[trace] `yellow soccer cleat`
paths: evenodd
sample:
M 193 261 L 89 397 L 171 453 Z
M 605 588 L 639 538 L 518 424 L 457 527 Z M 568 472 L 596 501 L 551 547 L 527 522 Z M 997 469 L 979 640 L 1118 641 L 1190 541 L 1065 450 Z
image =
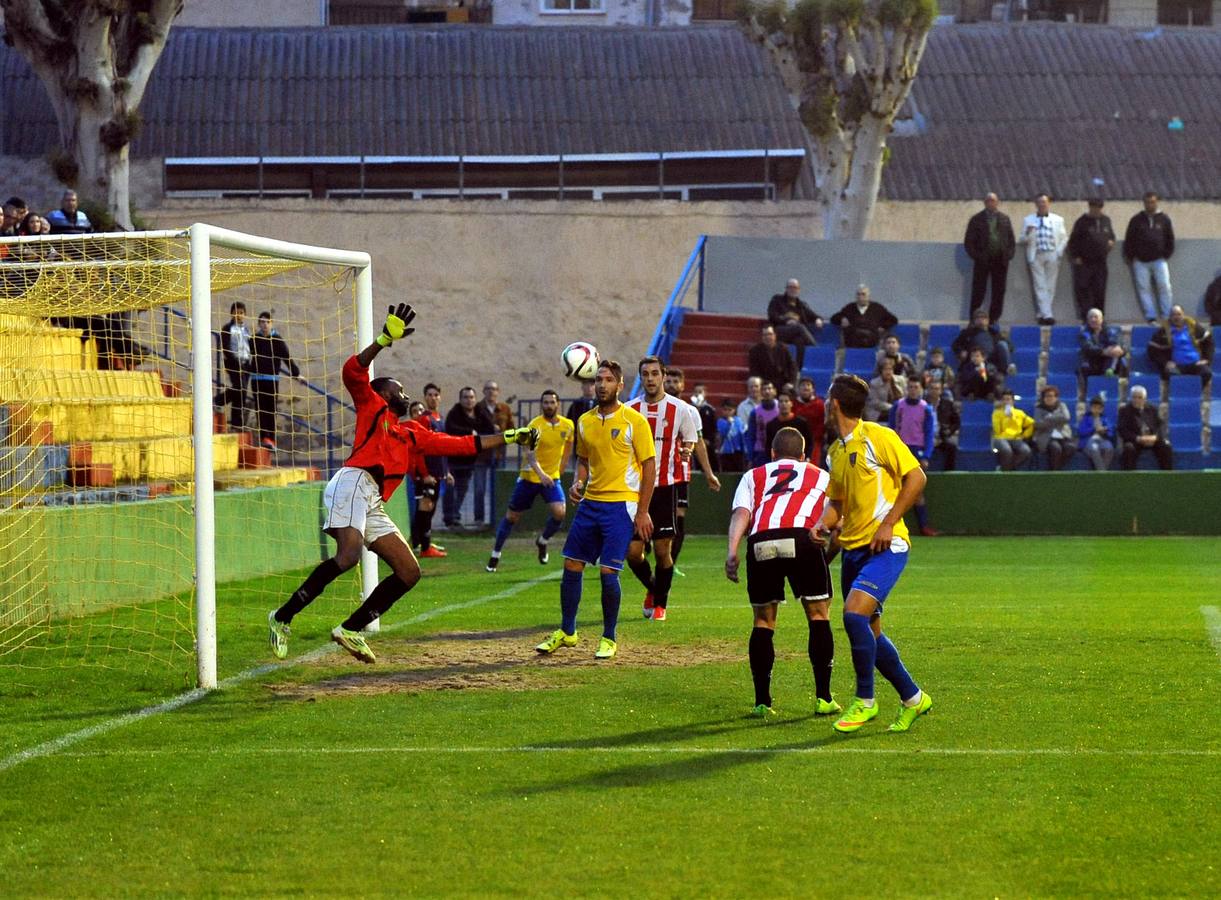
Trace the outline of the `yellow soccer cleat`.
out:
M 833 727 L 838 731 L 845 733 L 854 732 L 878 715 L 878 707 L 876 702 L 871 706 L 866 706 L 864 701 L 860 698 L 855 698 L 842 718 L 835 722 Z
M 269 636 L 269 642 L 272 653 L 277 659 L 284 660 L 288 654 L 288 640 L 291 632 L 290 625 L 278 621 L 275 617 L 275 610 L 268 614 Z
M 361 662 L 371 664 L 376 662 L 376 657 L 364 638 L 359 632 L 346 629 L 341 625 L 334 628 L 331 635 L 332 641 L 340 646 Z
M 917 718 L 928 713 L 931 709 L 933 702 L 930 694 L 926 691 L 922 691 L 919 703 L 914 706 L 902 706 L 895 720 L 887 729 L 891 732 L 904 732 L 910 730 Z
M 611 659 L 617 654 L 617 642 L 604 636 L 603 636 L 599 639 L 599 644 L 594 658 L 601 659 Z
M 571 635 L 566 634 L 562 629 L 556 629 L 546 640 L 535 647 L 536 651 L 542 654 L 551 654 L 562 647 L 575 647 L 578 643 L 578 636 L 575 632 Z
M 831 700 L 824 700 L 820 698 L 816 698 L 815 709 L 814 711 L 816 716 L 824 716 L 836 714 L 842 711 L 842 707 L 832 696 Z

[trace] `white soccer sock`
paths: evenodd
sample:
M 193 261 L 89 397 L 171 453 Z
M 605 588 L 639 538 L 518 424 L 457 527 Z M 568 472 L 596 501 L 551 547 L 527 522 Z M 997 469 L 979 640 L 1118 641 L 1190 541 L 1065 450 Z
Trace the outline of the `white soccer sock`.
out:
M 902 701 L 904 706 L 910 708 L 919 705 L 922 699 L 922 691 L 918 690 L 911 698 Z
M 491 552 L 491 558 L 496 559 L 500 559 L 502 551 L 494 549 Z
M 875 704 L 875 699 L 873 698 L 866 699 L 862 698 L 856 698 L 867 708 L 872 708 Z

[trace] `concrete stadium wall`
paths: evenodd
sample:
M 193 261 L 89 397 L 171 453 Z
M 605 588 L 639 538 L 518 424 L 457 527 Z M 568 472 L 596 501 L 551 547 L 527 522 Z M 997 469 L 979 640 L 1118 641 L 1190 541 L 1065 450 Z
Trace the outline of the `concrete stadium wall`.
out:
M 717 313 L 759 313 L 761 306 L 758 285 L 773 283 L 779 291 L 788 276 L 801 279 L 803 299 L 825 317 L 852 300 L 858 283 L 869 284 L 873 298 L 883 303 L 902 321 L 955 320 L 968 318 L 973 265 L 960 242 L 835 241 L 768 238 L 710 237 L 707 244 L 704 308 Z M 1201 315 L 1205 288 L 1221 273 L 1221 240 L 1179 239 L 1171 263 L 1171 278 L 1176 300 L 1192 315 Z M 1117 246 L 1108 259 L 1107 317 L 1115 323 L 1144 321 L 1130 271 Z M 1036 311 L 1022 244 L 1008 270 L 1004 320 L 1010 323 L 1036 322 Z M 1054 304 L 1055 317 L 1066 324 L 1076 320 L 1070 265 L 1066 259 L 1060 269 Z

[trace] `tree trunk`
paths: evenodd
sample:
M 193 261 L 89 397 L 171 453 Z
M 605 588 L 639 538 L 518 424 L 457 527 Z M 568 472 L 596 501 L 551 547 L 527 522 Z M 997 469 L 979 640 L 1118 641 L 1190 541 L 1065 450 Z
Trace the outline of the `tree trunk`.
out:
M 101 131 L 106 122 L 125 113 L 114 104 L 111 112 L 95 107 L 78 107 L 76 120 L 78 131 L 74 155 L 79 167 L 78 190 L 81 194 L 106 205 L 119 228 L 130 231 L 133 227 L 130 212 L 128 153 L 130 144 L 125 143 L 116 151 L 110 149 L 101 141 Z
M 861 121 L 854 135 L 850 156 L 846 153 L 842 166 L 845 178 L 833 193 L 824 189 L 824 237 L 863 239 L 870 225 L 880 186 L 886 139 L 890 129 L 889 124 L 876 115 L 866 115 Z

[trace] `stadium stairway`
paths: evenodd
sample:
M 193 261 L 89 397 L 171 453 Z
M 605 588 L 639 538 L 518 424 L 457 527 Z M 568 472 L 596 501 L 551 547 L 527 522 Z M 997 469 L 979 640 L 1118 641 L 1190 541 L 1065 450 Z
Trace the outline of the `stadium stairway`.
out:
M 704 383 L 709 402 L 718 403 L 723 397 L 730 397 L 736 402 L 745 396 L 745 381 L 748 375 L 748 350 L 759 338 L 759 330 L 766 321 L 765 317 L 719 314 L 688 311 L 684 316 L 667 363 L 683 368 L 688 389 L 697 383 Z

